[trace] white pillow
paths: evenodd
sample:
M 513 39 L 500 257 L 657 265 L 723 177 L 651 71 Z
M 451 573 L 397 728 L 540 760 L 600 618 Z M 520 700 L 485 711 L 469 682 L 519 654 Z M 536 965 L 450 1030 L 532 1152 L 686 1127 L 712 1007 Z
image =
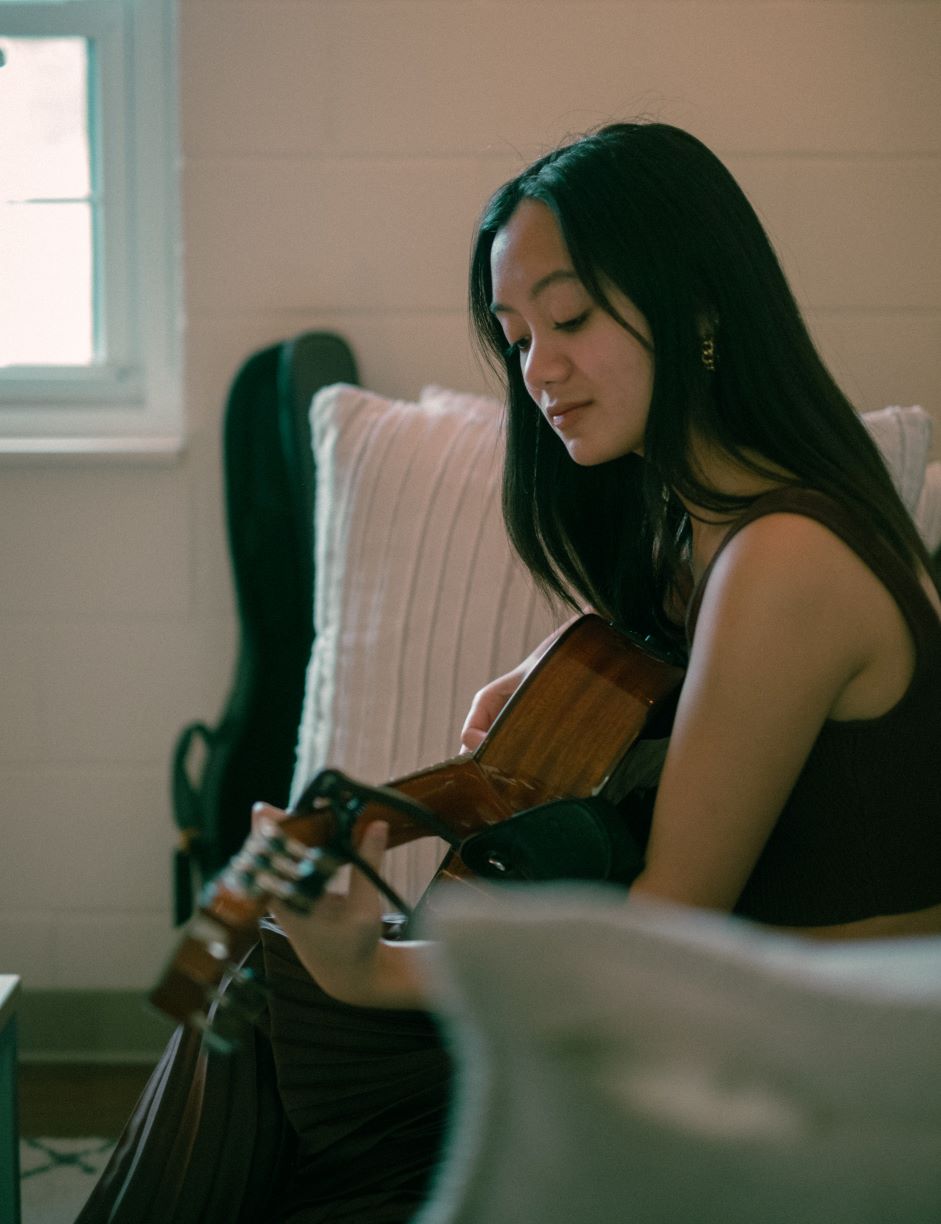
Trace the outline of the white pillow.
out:
M 924 485 L 916 508 L 915 521 L 929 550 L 934 554 L 941 546 L 941 462 L 936 461 L 929 464 L 926 470 Z
M 559 623 L 508 546 L 500 508 L 502 453 L 502 406 L 489 399 L 427 387 L 418 403 L 391 400 L 342 383 L 322 390 L 313 401 L 311 417 L 316 476 L 315 607 L 316 638 L 308 670 L 291 800 L 320 768 L 334 766 L 367 783 L 382 783 L 457 755 L 462 721 L 476 690 L 517 663 Z M 427 839 L 390 853 L 389 880 L 409 899 L 416 899 L 441 859 L 441 843 Z
M 882 454 L 904 503 L 911 514 L 915 514 L 923 486 L 932 437 L 932 418 L 919 406 L 889 406 L 879 410 L 863 413 L 862 418 Z

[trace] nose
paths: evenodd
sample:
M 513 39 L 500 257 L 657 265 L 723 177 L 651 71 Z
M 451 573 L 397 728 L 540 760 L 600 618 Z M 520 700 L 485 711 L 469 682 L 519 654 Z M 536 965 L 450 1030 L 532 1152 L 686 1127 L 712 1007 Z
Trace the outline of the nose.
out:
M 532 397 L 538 402 L 542 389 L 564 381 L 569 372 L 570 363 L 559 345 L 555 342 L 555 338 L 551 334 L 540 338 L 533 337 L 528 351 L 525 355 L 524 381 Z

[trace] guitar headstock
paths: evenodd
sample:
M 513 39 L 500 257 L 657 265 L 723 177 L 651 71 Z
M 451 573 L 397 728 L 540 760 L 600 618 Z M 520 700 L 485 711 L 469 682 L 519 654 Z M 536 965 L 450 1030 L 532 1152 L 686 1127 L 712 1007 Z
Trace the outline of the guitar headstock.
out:
M 238 929 L 222 921 L 209 909 L 200 909 L 191 919 L 175 952 L 149 997 L 150 1004 L 170 1019 L 201 1030 L 211 1046 L 214 1020 L 218 1011 L 230 1011 L 237 1003 L 239 983 L 249 981 L 247 971 L 240 969 L 240 963 L 254 942 L 257 918 L 243 929 Z
M 242 963 L 257 939 L 257 926 L 273 897 L 303 911 L 322 891 L 343 860 L 320 847 L 311 847 L 287 835 L 278 823 L 263 821 L 223 872 L 208 887 L 201 906 L 184 928 L 182 940 L 149 998 L 152 1005 L 173 1020 L 201 1030 L 209 1047 L 229 1051 L 236 1039 L 228 1032 L 253 1019 L 264 1004 L 264 983 Z

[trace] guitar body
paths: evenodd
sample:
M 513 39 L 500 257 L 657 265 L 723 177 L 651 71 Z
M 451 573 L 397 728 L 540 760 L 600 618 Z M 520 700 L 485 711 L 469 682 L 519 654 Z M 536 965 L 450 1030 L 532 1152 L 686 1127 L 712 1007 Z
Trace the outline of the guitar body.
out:
M 632 787 L 631 757 L 654 715 L 678 690 L 683 674 L 681 667 L 652 653 L 593 614 L 576 620 L 555 642 L 510 700 L 477 750 L 405 776 L 387 785 L 432 810 L 459 840 L 525 810 L 557 799 L 601 793 L 616 801 Z M 227 970 L 240 960 L 256 938 L 256 924 L 268 909 L 265 898 L 250 898 L 219 883 L 186 928 L 181 946 L 151 997 L 152 1004 L 172 1017 L 206 1027 L 207 1003 Z M 357 818 L 353 840 L 375 818 L 388 821 L 390 847 L 433 834 L 410 816 L 377 803 L 368 803 Z M 322 810 L 289 813 L 282 826 L 286 834 L 312 848 L 327 843 L 333 815 Z M 470 873 L 452 853 L 434 881 L 466 879 Z

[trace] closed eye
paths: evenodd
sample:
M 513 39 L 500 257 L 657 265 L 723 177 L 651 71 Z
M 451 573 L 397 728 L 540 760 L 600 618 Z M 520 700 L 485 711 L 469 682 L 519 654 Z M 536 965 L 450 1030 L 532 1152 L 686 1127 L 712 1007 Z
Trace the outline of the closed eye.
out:
M 587 322 L 592 312 L 592 308 L 590 307 L 582 313 L 570 319 L 559 322 L 554 325 L 554 330 L 565 332 L 575 332 Z
M 578 315 L 566 320 L 553 324 L 553 330 L 565 333 L 572 333 L 578 331 L 589 319 L 593 308 L 590 307 Z M 527 352 L 531 343 L 530 337 L 523 337 L 509 345 L 504 351 L 504 356 L 507 360 L 511 360 L 519 354 Z

